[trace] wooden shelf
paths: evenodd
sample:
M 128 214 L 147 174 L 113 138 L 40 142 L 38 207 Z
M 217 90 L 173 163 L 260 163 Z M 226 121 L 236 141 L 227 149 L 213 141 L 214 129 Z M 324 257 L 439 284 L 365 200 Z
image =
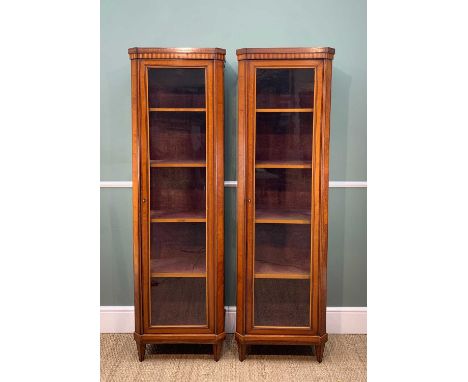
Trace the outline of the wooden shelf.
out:
M 181 211 L 173 212 L 155 210 L 151 210 L 150 216 L 151 222 L 163 222 L 167 223 L 174 222 L 174 223 L 181 222 L 206 222 L 206 215 L 205 211 L 193 211 L 179 212 Z
M 150 163 L 150 167 L 162 168 L 167 167 L 206 167 L 206 161 L 202 160 L 188 160 L 184 161 L 180 160 L 171 161 L 165 160 L 151 160 Z
M 255 215 L 255 223 L 265 223 L 288 224 L 311 224 L 311 216 L 310 212 L 306 211 L 290 211 L 272 210 L 274 211 L 266 210 L 256 210 Z
M 149 108 L 150 113 L 151 112 L 155 111 L 156 112 L 205 112 L 206 110 L 206 108 Z
M 290 112 L 312 112 L 315 110 L 312 108 L 271 108 L 264 109 L 266 108 L 262 108 L 260 109 L 256 109 L 256 112 L 262 113 L 269 112 L 285 113 Z
M 309 275 L 290 273 L 255 273 L 254 278 L 261 279 L 310 279 Z
M 205 278 L 207 274 L 197 273 L 178 273 L 174 272 L 170 273 L 158 272 L 152 272 L 151 275 L 152 278 Z
M 201 256 L 190 256 L 176 257 L 157 259 L 151 259 L 151 277 L 166 277 L 164 278 L 172 277 L 202 278 L 206 277 L 206 262 L 204 254 Z
M 311 161 L 256 161 L 255 166 L 255 168 L 293 168 L 291 169 L 298 168 L 296 169 L 312 168 L 312 164 Z
M 261 260 L 255 260 L 255 271 L 254 278 L 283 279 L 310 279 L 310 274 L 305 263 L 300 265 L 300 266 L 276 264 L 269 262 Z

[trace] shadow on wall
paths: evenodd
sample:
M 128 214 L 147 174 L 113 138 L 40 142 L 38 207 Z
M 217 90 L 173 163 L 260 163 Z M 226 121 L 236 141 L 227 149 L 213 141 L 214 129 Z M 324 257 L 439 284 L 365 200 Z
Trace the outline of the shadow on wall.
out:
M 225 134 L 225 180 L 237 180 L 236 168 L 237 148 L 237 66 L 237 62 L 235 69 L 229 62 L 225 62 L 225 78 L 224 82 L 225 96 L 225 100 L 224 104 L 225 108 L 225 124 L 224 128 Z
M 340 214 L 333 214 L 329 210 L 329 224 L 328 279 L 328 296 L 327 306 L 343 306 L 344 300 L 343 287 L 346 220 L 346 197 L 345 192 L 334 192 L 330 189 L 329 202 L 329 206 L 343 212 Z M 332 88 L 332 108 L 330 130 L 330 151 L 333 151 L 333 146 L 346 148 L 345 152 L 335 153 L 334 158 L 339 160 L 333 165 L 338 169 L 340 174 L 344 174 L 346 170 L 348 127 L 349 94 L 351 83 L 351 76 L 336 67 L 333 67 Z M 333 109 L 342 111 L 339 113 L 333 113 Z M 344 140 L 338 145 L 337 139 Z M 329 280 L 333 280 L 332 284 Z
M 237 281 L 236 277 L 237 273 L 237 242 L 236 207 L 236 188 L 226 188 L 225 191 L 225 254 L 225 306 L 236 306 L 236 295 Z
M 235 68 L 231 65 L 229 61 L 225 62 L 225 77 L 224 81 L 225 97 L 225 131 L 225 156 L 225 180 L 237 180 L 236 168 L 237 146 L 237 61 Z M 225 305 L 230 306 L 236 305 L 236 287 L 237 253 L 236 198 L 236 188 L 225 188 L 225 282 Z

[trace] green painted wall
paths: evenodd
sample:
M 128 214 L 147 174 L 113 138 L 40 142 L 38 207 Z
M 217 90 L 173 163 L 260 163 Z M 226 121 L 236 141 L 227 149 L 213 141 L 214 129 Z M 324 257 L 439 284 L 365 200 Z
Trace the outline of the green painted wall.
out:
M 132 192 L 131 188 L 109 188 L 105 189 L 101 188 L 101 265 L 100 269 L 101 291 L 101 305 L 111 305 L 120 306 L 133 305 L 133 273 L 132 250 Z
M 168 46 L 219 47 L 227 49 L 225 73 L 225 110 L 226 180 L 236 180 L 237 68 L 235 49 L 246 47 L 328 46 L 336 48 L 333 70 L 331 129 L 330 179 L 337 181 L 366 181 L 366 86 L 366 1 L 326 0 L 298 0 L 287 1 L 271 0 L 224 2 L 212 0 L 186 1 L 124 0 L 101 0 L 101 181 L 131 181 L 130 63 L 126 49 L 135 46 Z M 329 261 L 329 306 L 366 306 L 366 189 L 330 189 Z M 133 305 L 131 243 L 131 189 L 101 189 L 101 305 Z M 226 189 L 226 305 L 235 305 L 235 256 L 236 252 L 235 189 Z

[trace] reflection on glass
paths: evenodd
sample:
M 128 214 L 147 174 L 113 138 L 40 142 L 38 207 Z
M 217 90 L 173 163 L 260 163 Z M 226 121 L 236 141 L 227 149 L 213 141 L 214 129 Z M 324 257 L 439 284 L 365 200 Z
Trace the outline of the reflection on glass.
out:
M 202 68 L 148 68 L 148 95 L 150 108 L 205 108 L 205 70 Z
M 202 325 L 206 324 L 206 278 L 181 278 L 171 277 L 169 278 L 152 278 L 151 285 L 151 325 Z
M 256 80 L 256 105 L 257 109 L 270 108 L 313 108 L 314 93 L 314 69 L 310 68 L 299 68 L 295 69 L 257 69 Z
M 277 326 L 306 327 L 310 325 L 310 309 L 309 288 L 310 284 L 309 280 L 271 279 L 255 279 L 254 286 L 254 326 Z

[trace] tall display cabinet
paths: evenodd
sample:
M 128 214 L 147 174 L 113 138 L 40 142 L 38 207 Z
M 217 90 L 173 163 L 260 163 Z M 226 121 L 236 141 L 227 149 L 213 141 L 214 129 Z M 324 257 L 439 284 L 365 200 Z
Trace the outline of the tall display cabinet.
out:
M 225 334 L 224 327 L 224 226 L 223 115 L 224 99 L 223 94 L 225 49 L 215 48 L 132 48 L 128 50 L 131 63 L 133 168 L 133 210 L 135 337 L 140 362 L 144 360 L 146 344 L 173 343 L 193 343 L 212 344 L 215 361 L 219 359 Z
M 317 360 L 321 363 L 326 340 L 328 191 L 329 136 L 333 48 L 262 48 L 237 50 L 239 65 L 238 88 L 238 137 L 237 252 L 237 298 L 236 337 L 241 361 L 245 359 L 248 346 L 252 344 L 283 344 L 314 345 Z

